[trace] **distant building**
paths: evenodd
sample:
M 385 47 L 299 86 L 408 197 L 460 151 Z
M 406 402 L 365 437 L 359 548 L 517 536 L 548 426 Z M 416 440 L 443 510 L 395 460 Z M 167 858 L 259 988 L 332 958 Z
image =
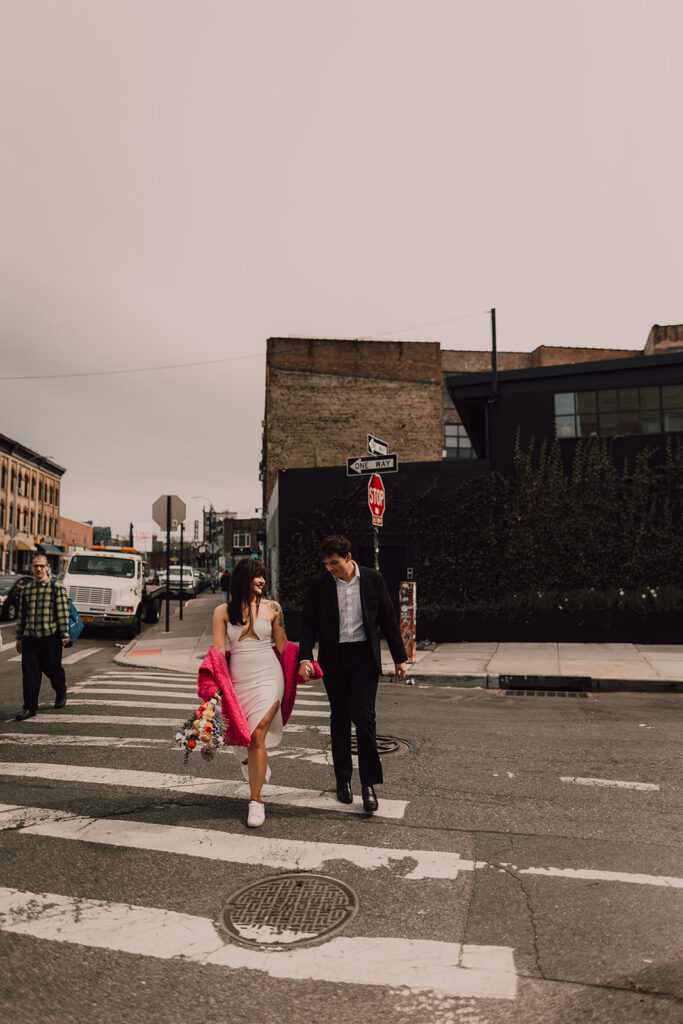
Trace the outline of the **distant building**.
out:
M 0 434 L 0 571 L 22 571 L 27 568 L 34 553 L 39 549 L 49 556 L 50 563 L 62 553 L 59 545 L 59 514 L 61 479 L 66 470 L 48 458 L 37 453 L 20 443 Z
M 223 543 L 228 568 L 232 568 L 241 558 L 248 557 L 264 558 L 263 545 L 265 538 L 263 518 L 251 514 L 235 512 L 235 513 L 222 513 Z
M 112 538 L 112 532 L 110 527 L 106 526 L 93 526 L 93 538 L 92 543 L 96 545 L 107 545 L 111 544 Z
M 59 534 L 60 544 L 66 549 L 66 553 L 70 553 L 74 549 L 78 547 L 85 548 L 90 548 L 93 543 L 93 527 L 92 523 L 74 521 L 60 516 L 59 525 Z

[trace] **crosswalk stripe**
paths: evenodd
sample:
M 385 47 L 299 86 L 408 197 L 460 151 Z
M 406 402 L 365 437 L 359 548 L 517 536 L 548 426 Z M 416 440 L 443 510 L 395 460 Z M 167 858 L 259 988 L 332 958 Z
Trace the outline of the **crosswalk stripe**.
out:
M 85 784 L 164 790 L 225 798 L 247 799 L 250 791 L 247 782 L 202 778 L 176 774 L 35 762 L 14 764 L 9 762 L 0 762 L 0 775 L 27 778 L 36 778 Z M 263 790 L 265 803 L 355 814 L 364 814 L 362 804 L 355 802 L 351 804 L 341 804 L 334 794 L 323 791 L 266 785 Z M 400 819 L 404 817 L 408 801 L 379 798 L 379 809 L 373 814 L 377 818 Z
M 87 724 L 141 726 L 146 727 L 165 727 L 177 730 L 180 724 L 180 717 L 127 716 L 114 714 L 100 715 L 90 715 L 83 713 L 72 715 L 61 711 L 44 717 L 39 714 L 35 719 L 31 719 L 31 729 L 41 725 L 50 726 L 66 724 L 73 725 Z M 307 725 L 294 723 L 290 721 L 285 729 L 285 734 L 312 731 L 321 734 L 329 735 L 330 731 L 329 726 L 324 726 L 313 723 Z M 6 721 L 14 722 L 14 716 Z
M 61 662 L 65 665 L 76 663 L 102 650 L 102 648 L 91 648 L 87 649 L 83 649 L 75 652 L 63 658 Z
M 272 977 L 386 987 L 400 987 L 421 992 L 434 992 L 453 997 L 514 999 L 518 988 L 512 948 L 501 946 L 476 946 L 430 940 L 383 937 L 335 937 L 320 946 L 282 951 L 248 949 L 221 939 L 212 920 L 188 914 L 154 908 L 4 888 L 0 890 L 0 927 L 5 931 L 58 942 L 64 942 L 161 959 L 210 964 L 236 970 L 245 969 L 260 971 Z
M 84 694 L 91 694 L 95 697 L 102 695 L 112 695 L 116 694 L 136 696 L 142 695 L 140 687 L 133 689 L 125 689 L 121 687 L 116 688 L 106 687 L 100 685 L 94 686 L 90 686 L 76 685 L 69 690 L 73 694 L 77 693 Z M 190 709 L 189 703 L 193 702 L 197 703 L 199 699 L 194 691 L 188 690 L 180 692 L 172 692 L 166 693 L 163 688 L 158 694 L 146 688 L 145 691 L 148 696 L 167 696 L 173 698 L 182 698 L 188 701 L 188 713 Z
M 343 860 L 364 869 L 396 868 L 399 876 L 405 880 L 440 879 L 456 880 L 460 872 L 474 870 L 473 861 L 463 860 L 458 853 L 423 850 L 383 848 L 362 845 L 303 841 L 244 835 L 209 829 L 114 819 L 98 819 L 53 809 L 0 803 L 0 830 L 16 829 L 28 834 L 224 861 L 245 864 L 260 864 L 268 867 L 304 871 L 321 871 L 328 862 Z
M 146 680 L 138 682 L 131 680 L 94 680 L 87 679 L 69 687 L 70 691 L 74 692 L 78 689 L 98 690 L 105 687 L 112 687 L 114 688 L 103 692 L 125 692 L 122 688 L 134 686 L 137 688 L 133 692 L 139 693 L 143 692 L 166 691 L 170 693 L 177 691 L 192 692 L 196 695 L 196 690 L 190 691 L 187 683 L 160 681 L 162 680 Z
M 196 682 L 197 674 L 187 674 L 171 672 L 160 673 L 148 672 L 124 671 L 113 672 L 97 673 L 89 677 L 90 680 L 109 681 L 119 679 L 123 681 L 142 680 L 158 680 L 179 681 L 187 683 Z
M 161 701 L 132 701 L 103 699 L 95 696 L 91 699 L 75 698 L 70 699 L 69 703 L 74 706 L 93 705 L 98 705 L 127 708 L 154 708 L 166 710 L 175 710 L 189 714 L 191 708 L 187 703 L 165 703 Z M 329 718 L 329 711 L 299 710 L 295 708 L 292 712 L 292 716 L 305 717 L 316 717 Z
M 353 844 L 314 842 L 235 834 L 217 830 L 114 819 L 97 819 L 55 809 L 0 803 L 0 831 L 10 829 L 41 836 L 246 864 L 258 863 L 268 867 L 315 871 L 324 870 L 327 863 L 342 860 L 366 870 L 381 868 L 396 869 L 399 877 L 406 880 L 441 879 L 456 880 L 463 871 L 508 869 L 520 874 L 584 881 L 595 881 L 683 890 L 683 878 L 592 869 L 530 867 L 465 860 L 457 852 L 376 847 Z
M 176 745 L 172 739 L 166 739 L 143 737 L 131 737 L 80 735 L 48 734 L 22 733 L 0 733 L 0 745 L 6 744 L 21 746 L 76 746 L 121 747 L 143 747 L 147 745 L 163 745 L 171 747 Z

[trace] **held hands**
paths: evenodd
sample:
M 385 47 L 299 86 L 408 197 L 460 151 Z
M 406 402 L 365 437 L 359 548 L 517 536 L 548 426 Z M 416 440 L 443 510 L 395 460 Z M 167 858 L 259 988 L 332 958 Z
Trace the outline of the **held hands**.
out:
M 313 676 L 313 669 L 312 665 L 310 661 L 302 661 L 299 667 L 299 675 L 302 680 L 306 681 Z
M 62 636 L 61 641 L 63 647 L 67 647 L 68 646 L 70 642 L 70 638 L 68 637 L 63 637 Z

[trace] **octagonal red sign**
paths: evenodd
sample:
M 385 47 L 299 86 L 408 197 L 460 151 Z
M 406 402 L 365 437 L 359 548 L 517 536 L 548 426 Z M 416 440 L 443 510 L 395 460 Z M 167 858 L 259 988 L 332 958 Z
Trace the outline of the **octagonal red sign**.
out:
M 380 474 L 374 474 L 369 478 L 368 487 L 368 503 L 372 516 L 373 525 L 382 525 L 382 519 L 386 504 L 385 490 Z

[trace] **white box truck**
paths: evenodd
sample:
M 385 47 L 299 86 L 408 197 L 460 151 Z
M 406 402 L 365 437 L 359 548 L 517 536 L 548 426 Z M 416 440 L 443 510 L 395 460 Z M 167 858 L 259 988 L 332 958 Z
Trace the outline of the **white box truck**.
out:
M 72 554 L 67 565 L 63 582 L 84 623 L 88 625 L 123 627 L 132 638 L 140 632 L 142 621 L 158 622 L 165 588 L 149 580 L 149 571 L 145 557 L 134 548 L 95 546 L 88 549 L 79 550 Z

